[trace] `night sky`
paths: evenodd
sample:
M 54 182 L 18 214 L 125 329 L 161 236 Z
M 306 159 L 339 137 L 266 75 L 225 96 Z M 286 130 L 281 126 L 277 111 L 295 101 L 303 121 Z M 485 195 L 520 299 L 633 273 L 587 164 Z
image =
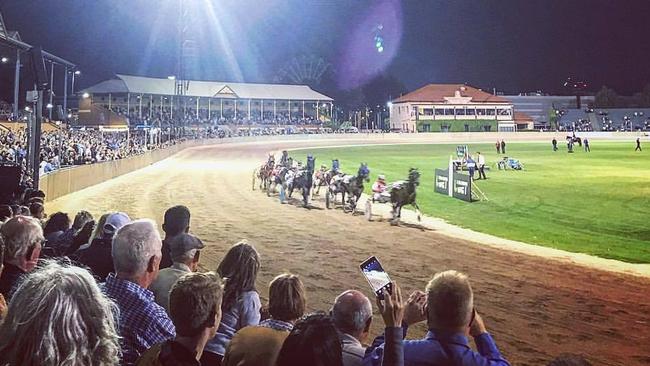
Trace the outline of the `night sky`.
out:
M 355 88 L 376 74 L 393 75 L 411 90 L 428 83 L 459 82 L 510 93 L 540 90 L 551 93 L 562 92 L 562 82 L 570 76 L 587 81 L 595 91 L 605 84 L 622 94 L 633 94 L 650 82 L 650 0 L 445 0 L 415 1 L 379 0 L 375 1 L 327 0 L 188 0 L 191 21 L 189 27 L 200 48 L 195 67 L 197 77 L 209 80 L 271 82 L 286 63 L 300 55 L 309 55 L 329 63 L 337 88 Z M 77 64 L 83 73 L 78 85 L 83 88 L 119 73 L 164 77 L 176 73 L 178 0 L 0 0 L 0 9 L 9 28 L 20 32 L 24 41 L 34 44 Z M 0 65 L 0 99 L 11 100 L 12 65 Z M 384 26 L 381 34 L 385 41 L 385 51 L 381 54 L 374 51 L 374 37 L 380 24 Z M 0 48 L 0 54 L 15 57 L 5 48 Z M 372 74 L 360 78 L 363 71 Z

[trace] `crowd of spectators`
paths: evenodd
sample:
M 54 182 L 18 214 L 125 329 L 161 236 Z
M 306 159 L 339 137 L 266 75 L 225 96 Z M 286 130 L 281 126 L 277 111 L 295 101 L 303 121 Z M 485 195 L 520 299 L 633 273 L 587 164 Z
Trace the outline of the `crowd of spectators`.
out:
M 323 304 L 308 304 L 309 293 L 298 274 L 280 273 L 269 283 L 267 303 L 260 300 L 258 275 L 264 263 L 259 251 L 247 241 L 237 242 L 227 250 L 213 272 L 201 272 L 198 265 L 205 246 L 200 238 L 189 233 L 191 214 L 186 206 L 175 206 L 165 211 L 161 237 L 155 222 L 148 219 L 132 219 L 124 212 L 109 212 L 96 219 L 86 211 L 78 212 L 72 220 L 66 213 L 45 214 L 42 192 L 28 191 L 20 205 L 0 206 L 0 304 L 0 365 L 130 365 L 321 366 L 484 365 L 510 365 L 498 349 L 474 303 L 473 291 L 468 276 L 455 270 L 436 273 L 422 291 L 416 291 L 404 299 L 397 283 L 372 301 L 360 290 L 350 289 L 333 298 L 333 305 L 327 310 Z M 384 332 L 370 342 L 370 329 L 373 322 L 373 301 L 384 324 Z M 412 325 L 425 322 L 428 332 L 418 340 L 404 340 Z M 554 365 L 590 365 L 587 361 L 563 355 Z M 308 306 L 326 311 L 307 312 Z M 476 350 L 469 343 L 468 337 L 473 338 Z

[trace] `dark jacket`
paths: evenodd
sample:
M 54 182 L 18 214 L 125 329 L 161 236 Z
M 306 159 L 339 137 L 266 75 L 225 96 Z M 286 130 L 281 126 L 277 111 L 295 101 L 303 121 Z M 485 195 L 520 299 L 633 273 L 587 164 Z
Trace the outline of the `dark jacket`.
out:
M 154 346 L 145 352 L 137 361 L 136 366 L 201 366 L 201 363 L 195 358 L 195 354 L 179 343 L 172 340 L 170 340 Z
M 109 273 L 114 272 L 114 268 L 112 256 L 112 239 L 96 238 L 91 243 L 89 247 L 78 252 L 78 262 L 88 267 L 95 276 L 100 279 L 100 282 L 104 282 Z
M 21 277 L 26 274 L 22 269 L 12 264 L 8 263 L 4 263 L 4 268 L 0 277 L 0 292 L 4 297 L 8 303 L 10 300 L 11 295 L 14 289 L 20 280 Z

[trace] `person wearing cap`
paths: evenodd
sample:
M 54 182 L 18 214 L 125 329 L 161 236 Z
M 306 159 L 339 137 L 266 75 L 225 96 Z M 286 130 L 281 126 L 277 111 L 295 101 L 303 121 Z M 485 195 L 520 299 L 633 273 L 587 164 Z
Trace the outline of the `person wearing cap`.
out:
M 126 213 L 118 212 L 112 214 L 107 217 L 101 232 L 101 236 L 94 238 L 88 248 L 78 251 L 78 262 L 88 267 L 95 277 L 99 278 L 101 283 L 105 280 L 109 273 L 114 272 L 114 268 L 112 256 L 112 240 L 116 232 L 122 227 L 132 221 Z
M 198 266 L 200 254 L 200 250 L 204 248 L 204 245 L 198 237 L 187 233 L 183 233 L 171 239 L 169 243 L 171 251 L 171 256 L 173 263 L 171 267 L 160 270 L 158 277 L 153 282 L 149 288 L 154 294 L 155 298 L 155 302 L 164 308 L 169 314 L 169 298 L 170 290 L 176 281 L 185 274 L 196 271 Z
M 174 237 L 189 231 L 190 221 L 190 211 L 186 206 L 180 205 L 169 208 L 164 215 L 164 221 L 162 225 L 162 228 L 165 233 L 165 237 L 163 241 L 162 250 L 162 257 L 160 265 L 160 269 L 171 267 L 173 262 L 171 258 L 170 241 L 172 241 Z

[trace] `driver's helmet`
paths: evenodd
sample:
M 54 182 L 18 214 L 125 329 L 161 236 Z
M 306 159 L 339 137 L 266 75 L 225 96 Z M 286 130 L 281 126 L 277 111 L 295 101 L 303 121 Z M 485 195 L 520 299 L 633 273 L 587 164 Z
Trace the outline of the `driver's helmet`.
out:
M 378 179 L 378 181 L 384 182 L 385 180 L 385 175 L 381 174 L 380 174 L 377 179 Z

